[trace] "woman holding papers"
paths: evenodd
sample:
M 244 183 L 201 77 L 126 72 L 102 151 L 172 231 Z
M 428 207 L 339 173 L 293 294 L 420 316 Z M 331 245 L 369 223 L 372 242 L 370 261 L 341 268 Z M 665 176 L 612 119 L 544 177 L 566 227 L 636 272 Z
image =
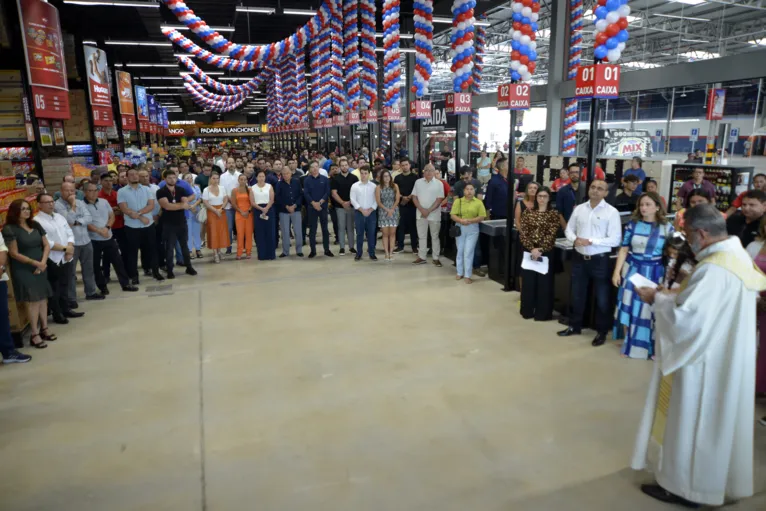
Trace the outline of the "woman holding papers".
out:
M 535 197 L 533 206 L 521 215 L 520 226 L 520 241 L 525 251 L 524 259 L 532 259 L 533 265 L 522 264 L 522 279 L 524 283 L 521 293 L 521 315 L 526 319 L 534 319 L 538 321 L 546 321 L 552 319 L 554 291 L 553 268 L 549 267 L 553 260 L 553 252 L 557 232 L 560 226 L 559 213 L 551 208 L 550 204 L 551 192 L 547 187 L 540 187 Z M 544 264 L 533 264 L 539 262 Z
M 625 226 L 623 238 L 612 279 L 614 286 L 619 287 L 613 334 L 613 339 L 625 339 L 622 349 L 622 356 L 639 359 L 654 359 L 654 338 L 653 317 L 651 306 L 642 302 L 635 292 L 635 285 L 630 279 L 633 275 L 638 274 L 658 285 L 662 280 L 664 275 L 663 255 L 666 243 L 674 231 L 673 226 L 667 222 L 665 210 L 660 197 L 656 193 L 648 192 L 641 195 L 636 209 L 629 223 Z

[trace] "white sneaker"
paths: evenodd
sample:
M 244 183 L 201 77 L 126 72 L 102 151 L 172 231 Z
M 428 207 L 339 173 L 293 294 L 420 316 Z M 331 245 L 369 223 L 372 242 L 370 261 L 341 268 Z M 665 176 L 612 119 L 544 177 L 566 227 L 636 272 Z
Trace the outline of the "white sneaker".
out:
M 765 426 L 766 428 L 766 416 L 764 416 L 758 421 L 760 425 Z

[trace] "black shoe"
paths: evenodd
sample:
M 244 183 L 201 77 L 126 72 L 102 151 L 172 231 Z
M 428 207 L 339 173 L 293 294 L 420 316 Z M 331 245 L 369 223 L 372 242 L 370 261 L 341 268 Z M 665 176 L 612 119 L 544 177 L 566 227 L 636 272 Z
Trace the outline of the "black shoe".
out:
M 308 256 L 309 259 L 311 259 L 315 258 L 317 254 L 315 253 L 317 252 L 310 252 L 310 254 Z
M 339 241 L 336 239 L 333 244 L 335 245 L 339 245 Z
M 330 257 L 334 257 L 334 254 L 330 251 L 325 251 L 324 254 L 325 256 Z
M 357 253 L 356 249 L 352 248 L 350 248 L 349 251 L 351 254 L 357 254 Z
M 162 265 L 158 268 L 162 271 L 167 271 L 167 267 L 166 265 Z
M 362 258 L 362 256 L 361 255 L 357 255 L 354 257 L 354 261 L 356 262 L 361 260 Z
M 167 279 L 175 279 L 175 275 L 174 275 L 173 271 L 167 271 L 166 276 Z
M 57 324 L 69 324 L 69 320 L 66 317 L 62 316 L 58 317 L 54 316 L 53 321 Z
M 3 364 L 24 363 L 31 361 L 32 357 L 30 356 L 14 350 L 6 356 L 3 356 L 2 359 Z
M 101 288 L 100 291 L 102 295 L 107 296 L 110 294 L 108 287 L 103 287 L 105 288 Z
M 398 247 L 393 250 L 394 255 L 395 254 L 399 254 L 405 251 L 403 250 L 405 249 Z
M 673 494 L 669 492 L 657 484 L 646 484 L 641 486 L 641 491 L 647 495 L 655 499 L 665 503 L 678 505 L 689 508 L 696 509 L 700 507 L 700 505 Z
M 226 251 L 226 255 L 231 255 L 232 253 L 232 247 L 228 247 Z
M 558 332 L 557 335 L 561 337 L 568 337 L 574 335 L 578 335 L 582 334 L 580 329 L 575 329 L 571 327 L 569 327 L 566 329 Z
M 163 281 L 166 279 L 158 272 L 154 272 L 153 275 L 152 275 L 155 280 L 159 281 Z
M 104 300 L 106 297 L 102 294 L 97 293 L 92 295 L 86 296 L 86 300 L 92 301 L 97 300 Z
M 283 258 L 287 257 L 287 255 L 283 253 L 279 255 L 279 258 Z
M 371 260 L 376 261 L 379 259 L 375 256 L 377 255 L 372 254 L 374 255 L 370 255 L 369 258 Z
M 135 292 L 139 291 L 139 288 L 135 286 L 131 285 L 127 285 L 127 286 L 122 287 L 122 290 L 126 292 Z
M 145 276 L 151 276 L 152 274 L 151 270 L 146 269 L 143 271 L 144 275 Z
M 197 271 L 190 266 L 186 269 L 185 273 L 188 275 L 192 276 L 196 276 L 198 273 Z
M 79 306 L 77 302 L 76 301 L 72 301 L 68 302 L 69 309 L 77 309 Z
M 107 284 L 111 283 L 111 279 L 110 276 L 106 275 L 105 277 L 105 281 Z
M 345 249 L 343 248 L 341 248 L 339 252 L 339 256 L 345 256 L 346 254 Z
M 139 278 L 137 277 L 132 279 L 131 280 L 131 284 L 135 286 L 139 285 Z
M 305 256 L 304 255 L 303 253 L 297 253 L 296 255 L 301 258 Z
M 598 333 L 595 337 L 592 342 L 592 346 L 596 347 L 600 346 L 604 344 L 606 340 L 606 334 L 604 333 Z
M 71 310 L 67 311 L 66 311 L 62 314 L 67 318 L 80 318 L 82 317 L 86 314 L 82 312 L 75 312 Z

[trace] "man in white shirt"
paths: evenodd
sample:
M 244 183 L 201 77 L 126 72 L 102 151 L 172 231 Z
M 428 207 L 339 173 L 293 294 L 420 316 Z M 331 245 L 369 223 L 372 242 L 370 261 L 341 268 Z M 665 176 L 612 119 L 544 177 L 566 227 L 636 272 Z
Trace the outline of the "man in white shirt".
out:
M 350 194 L 350 202 L 355 211 L 356 241 L 356 252 L 355 261 L 361 260 L 362 256 L 364 236 L 367 235 L 368 249 L 368 255 L 371 260 L 376 261 L 377 259 L 375 252 L 377 237 L 376 233 L 377 229 L 377 216 L 376 185 L 369 180 L 370 176 L 370 169 L 368 165 L 364 165 L 359 168 L 361 179 L 359 182 L 355 182 L 351 187 Z
M 236 170 L 234 159 L 230 158 L 227 164 L 227 170 L 220 177 L 220 185 L 229 193 L 238 187 L 238 178 L 241 173 Z M 230 203 L 226 203 L 225 210 L 227 218 L 230 242 L 226 252 L 228 255 L 232 254 L 232 240 L 234 240 L 236 231 L 235 224 L 235 211 Z
M 70 271 L 74 256 L 74 234 L 66 219 L 55 211 L 54 201 L 52 195 L 42 193 L 38 198 L 39 213 L 33 219 L 44 228 L 50 247 L 46 274 L 52 289 L 52 295 L 47 303 L 57 324 L 68 324 L 68 318 L 82 317 L 84 313 L 75 312 L 69 307 L 68 292 L 68 282 Z
M 436 170 L 432 164 L 427 164 L 423 170 L 424 177 L 417 180 L 413 189 L 411 196 L 416 209 L 416 224 L 418 237 L 421 241 L 418 246 L 418 257 L 411 263 L 417 265 L 427 263 L 428 247 L 426 241 L 430 229 L 433 263 L 437 268 L 442 266 L 439 257 L 441 247 L 440 246 L 439 234 L 441 226 L 441 205 L 445 197 L 443 184 L 439 179 L 435 179 Z
M 589 201 L 576 207 L 570 218 L 565 231 L 566 238 L 574 244 L 575 250 L 573 254 L 572 275 L 571 313 L 568 328 L 557 333 L 563 337 L 581 334 L 584 312 L 587 299 L 589 284 L 593 280 L 596 297 L 597 312 L 595 317 L 597 334 L 592 343 L 593 347 L 603 345 L 612 322 L 612 316 L 609 305 L 610 278 L 609 259 L 612 248 L 619 246 L 621 241 L 622 229 L 618 211 L 604 200 L 608 192 L 607 182 L 594 179 L 589 190 Z
M 447 169 L 449 174 L 453 176 L 456 174 L 455 157 L 453 157 L 448 160 L 447 165 Z M 465 166 L 465 162 L 461 157 L 460 162 L 460 166 L 461 168 Z

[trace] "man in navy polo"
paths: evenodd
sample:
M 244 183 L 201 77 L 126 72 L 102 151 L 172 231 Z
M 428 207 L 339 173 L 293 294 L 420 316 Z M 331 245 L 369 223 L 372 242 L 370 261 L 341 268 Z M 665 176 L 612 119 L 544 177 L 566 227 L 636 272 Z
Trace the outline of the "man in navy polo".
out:
M 312 162 L 310 168 L 309 175 L 304 178 L 304 198 L 306 202 L 307 212 L 307 218 L 309 225 L 309 236 L 310 250 L 309 258 L 314 258 L 316 255 L 316 243 L 317 221 L 321 222 L 324 252 L 325 256 L 334 258 L 334 254 L 330 250 L 330 235 L 328 227 L 328 200 L 330 193 L 330 186 L 329 179 L 319 174 L 319 167 L 317 162 Z

